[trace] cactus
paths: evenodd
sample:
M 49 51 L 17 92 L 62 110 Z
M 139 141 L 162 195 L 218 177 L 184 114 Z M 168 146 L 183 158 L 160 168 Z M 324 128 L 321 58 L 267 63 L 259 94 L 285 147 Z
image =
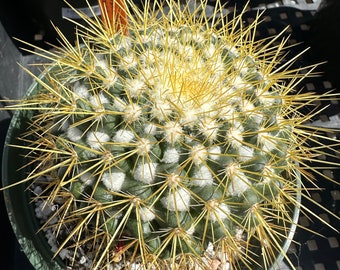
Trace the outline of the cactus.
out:
M 15 108 L 34 111 L 30 131 L 23 135 L 26 146 L 20 146 L 30 150 L 33 168 L 23 182 L 29 182 L 35 194 L 34 201 L 44 210 L 49 205 L 58 205 L 58 209 L 51 211 L 42 228 L 55 235 L 59 245 L 54 247 L 55 254 L 68 253 L 68 265 L 93 269 L 127 269 L 137 265 L 144 269 L 217 269 L 217 264 L 224 269 L 252 268 L 259 263 L 268 268 L 274 262 L 292 226 L 292 207 L 302 207 L 297 197 L 302 194 L 299 177 L 311 178 L 305 170 L 306 163 L 322 152 L 313 128 L 304 125 L 315 113 L 305 115 L 300 112 L 303 106 L 321 98 L 314 94 L 298 93 L 295 89 L 302 79 L 311 74 L 303 69 L 288 70 L 296 58 L 282 64 L 286 39 L 278 43 L 279 37 L 265 41 L 254 41 L 258 18 L 246 28 L 242 24 L 242 13 L 229 21 L 217 16 L 224 11 L 218 0 L 212 22 L 203 13 L 208 2 L 201 0 L 194 11 L 177 1 L 168 0 L 168 12 L 154 7 L 147 0 L 145 10 L 141 11 L 128 1 L 127 15 L 129 20 L 128 31 L 109 32 L 98 17 L 92 19 L 80 13 L 88 26 L 79 25 L 77 45 L 73 46 L 61 35 L 65 45 L 52 51 L 35 51 L 51 61 L 42 76 L 35 78 L 38 84 L 35 90 Z M 308 140 L 318 144 L 315 148 L 308 146 Z

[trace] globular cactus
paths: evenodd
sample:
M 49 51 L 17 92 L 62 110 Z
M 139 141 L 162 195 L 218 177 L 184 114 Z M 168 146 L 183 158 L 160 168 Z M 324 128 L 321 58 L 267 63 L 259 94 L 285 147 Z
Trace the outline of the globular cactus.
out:
M 202 0 L 195 11 L 177 1 L 168 1 L 168 11 L 139 11 L 131 2 L 128 31 L 109 32 L 97 18 L 91 19 L 82 14 L 89 26 L 78 29 L 78 42 L 75 47 L 67 43 L 59 50 L 46 52 L 45 57 L 53 60 L 42 77 L 36 78 L 38 85 L 34 93 L 21 103 L 21 108 L 34 110 L 34 115 L 27 139 L 35 167 L 25 181 L 33 181 L 36 197 L 42 208 L 48 204 L 59 204 L 58 209 L 51 213 L 43 227 L 53 232 L 59 244 L 55 249 L 56 254 L 66 252 L 72 266 L 99 269 L 127 269 L 138 264 L 143 269 L 218 269 L 254 268 L 258 263 L 267 268 L 274 262 L 293 223 L 292 212 L 294 207 L 301 207 L 297 197 L 301 193 L 300 174 L 306 176 L 304 163 L 321 149 L 304 146 L 313 133 L 302 126 L 311 116 L 299 112 L 304 103 L 310 103 L 318 97 L 313 94 L 300 94 L 293 89 L 308 73 L 288 69 L 295 59 L 282 64 L 284 42 L 275 43 L 277 39 L 255 42 L 254 37 L 258 20 L 244 28 L 241 15 L 228 22 L 224 17 L 209 22 L 203 11 L 208 3 Z M 224 10 L 217 4 L 214 18 Z M 82 267 L 77 261 L 80 253 L 82 257 Z

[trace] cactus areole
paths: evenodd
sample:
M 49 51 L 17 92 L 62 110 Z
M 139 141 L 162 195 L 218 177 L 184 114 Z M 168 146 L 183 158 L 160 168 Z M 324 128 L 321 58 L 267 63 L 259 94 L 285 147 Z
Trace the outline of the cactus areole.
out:
M 288 70 L 294 59 L 282 63 L 282 53 L 285 43 L 277 40 L 254 41 L 258 19 L 245 28 L 242 24 L 242 14 L 229 21 L 223 15 L 225 9 L 217 2 L 212 21 L 205 15 L 206 1 L 201 0 L 195 9 L 176 1 L 167 1 L 167 7 L 163 9 L 146 1 L 145 10 L 141 11 L 132 3 L 127 2 L 128 31 L 109 31 L 98 17 L 91 18 L 79 13 L 89 25 L 79 27 L 76 47 L 66 42 L 61 48 L 40 53 L 52 62 L 46 65 L 46 71 L 37 78 L 29 95 L 13 108 L 19 108 L 18 115 L 29 114 L 30 123 L 17 145 L 11 147 L 27 150 L 26 161 L 28 173 L 24 179 L 15 179 L 27 184 L 33 195 L 33 203 L 52 250 L 56 257 L 63 258 L 63 263 L 74 269 L 253 269 L 259 266 L 267 269 L 275 262 L 279 253 L 284 253 L 282 246 L 294 225 L 292 210 L 300 207 L 300 175 L 304 173 L 299 164 L 311 159 L 314 147 L 303 146 L 314 134 L 302 125 L 312 116 L 298 112 L 302 103 L 308 103 L 317 98 L 315 94 L 299 94 L 295 88 L 307 74 L 300 69 Z

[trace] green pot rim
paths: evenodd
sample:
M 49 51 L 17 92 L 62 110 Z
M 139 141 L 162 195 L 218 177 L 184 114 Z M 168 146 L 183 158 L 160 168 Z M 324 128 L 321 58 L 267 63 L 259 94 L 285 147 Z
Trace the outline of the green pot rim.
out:
M 53 269 L 58 270 L 66 269 L 65 265 L 60 258 L 53 259 L 53 253 L 50 246 L 47 242 L 44 231 L 39 231 L 40 225 L 35 213 L 34 205 L 29 203 L 30 197 L 30 192 L 25 184 L 20 184 L 4 190 L 4 199 L 9 219 L 14 232 L 23 251 L 34 268 L 38 270 L 49 270 Z M 6 135 L 3 153 L 2 168 L 2 186 L 5 187 L 25 178 L 25 171 L 20 169 L 25 163 L 24 153 L 23 149 L 12 147 L 9 145 L 17 144 L 19 138 L 23 131 L 27 130 L 29 120 L 34 113 L 31 111 L 21 111 L 17 110 L 14 114 L 12 118 Z M 35 80 L 28 89 L 25 97 L 32 95 L 36 90 L 38 84 Z M 38 78 L 43 78 L 46 72 L 42 72 Z

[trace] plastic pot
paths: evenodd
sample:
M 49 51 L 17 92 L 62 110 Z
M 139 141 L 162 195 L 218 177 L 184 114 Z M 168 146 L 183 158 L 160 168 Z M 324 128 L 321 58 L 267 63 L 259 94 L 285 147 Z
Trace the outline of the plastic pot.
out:
M 41 225 L 35 214 L 34 204 L 30 203 L 31 191 L 27 189 L 27 184 L 20 184 L 4 190 L 4 198 L 10 222 L 14 232 L 23 251 L 26 255 L 28 259 L 35 269 L 44 270 L 60 270 L 66 267 L 60 259 L 53 259 L 53 254 L 43 231 L 38 232 Z M 32 111 L 17 111 L 12 118 L 5 141 L 2 164 L 2 182 L 3 186 L 10 185 L 25 178 L 27 172 L 20 168 L 26 164 L 25 150 L 9 146 L 15 144 L 22 144 L 19 138 L 28 127 L 29 120 L 32 115 Z M 28 91 L 28 95 L 34 91 L 37 84 L 34 82 Z

